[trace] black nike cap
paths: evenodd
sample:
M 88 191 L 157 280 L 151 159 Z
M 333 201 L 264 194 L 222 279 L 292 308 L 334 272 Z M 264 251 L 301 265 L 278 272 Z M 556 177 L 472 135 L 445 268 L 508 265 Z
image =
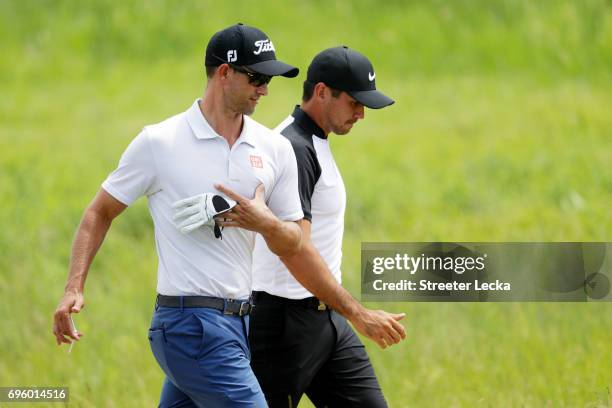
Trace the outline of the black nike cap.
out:
M 205 65 L 213 67 L 226 63 L 245 67 L 254 72 L 271 76 L 282 76 L 292 78 L 298 75 L 299 69 L 276 59 L 274 44 L 265 33 L 256 28 L 239 23 L 219 31 L 212 36 L 207 46 L 205 60 Z
M 316 55 L 309 66 L 307 74 L 307 81 L 314 83 L 323 82 L 329 87 L 346 92 L 356 100 L 368 108 L 379 109 L 393 104 L 395 101 L 376 89 L 375 79 L 376 75 L 371 62 L 362 54 L 345 46 L 340 46 L 327 49 Z

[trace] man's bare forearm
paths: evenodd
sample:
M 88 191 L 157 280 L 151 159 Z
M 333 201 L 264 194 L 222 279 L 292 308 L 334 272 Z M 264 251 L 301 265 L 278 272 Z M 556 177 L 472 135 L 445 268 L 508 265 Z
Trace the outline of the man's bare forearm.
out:
M 70 313 L 79 313 L 84 306 L 84 298 L 83 293 L 88 271 L 94 257 L 101 245 L 113 219 L 123 211 L 127 206 L 116 199 L 104 190 L 102 188 L 85 211 L 76 233 L 72 248 L 68 277 L 64 293 L 54 314 L 53 332 L 56 337 L 57 344 L 70 343 L 74 340 L 79 340 L 82 334 L 76 331 L 70 318 Z
M 280 256 L 281 260 L 296 279 L 308 290 L 321 300 L 338 312 L 350 320 L 362 312 L 365 309 L 355 300 L 351 294 L 336 281 L 326 264 L 312 243 L 308 240 L 307 242 L 303 242 L 300 250 L 294 254 L 289 256 Z
M 309 239 L 309 228 L 306 228 L 306 234 L 300 251 L 290 256 L 280 257 L 282 261 L 296 279 L 307 289 L 317 297 L 350 321 L 359 332 L 373 340 L 382 348 L 398 343 L 405 338 L 405 331 L 402 325 L 397 322 L 405 316 L 401 314 L 391 314 L 381 310 L 374 311 L 365 308 L 346 291 L 335 279 L 322 258 Z
M 65 287 L 65 291 L 74 291 L 82 293 L 83 291 L 89 268 L 107 233 L 114 218 L 122 212 L 127 206 L 117 200 L 107 192 L 101 189 L 92 202 L 85 211 L 76 233 L 72 248 L 68 279 Z
M 75 290 L 79 292 L 83 292 L 86 279 L 89 268 L 96 254 L 99 249 L 110 226 L 112 221 L 93 210 L 87 209 L 84 214 L 76 233 L 72 248 L 68 279 L 65 287 L 65 291 Z
M 302 247 L 302 232 L 299 226 L 294 222 L 287 222 L 281 221 L 274 217 L 274 220 L 270 222 L 270 226 L 260 232 L 270 250 L 279 257 L 287 256 L 291 256 L 298 253 Z
M 329 306 L 349 320 L 360 333 L 375 341 L 382 348 L 395 344 L 405 338 L 405 331 L 402 325 L 397 322 L 405 316 L 401 314 L 391 314 L 381 310 L 370 310 L 365 308 L 344 289 L 336 280 L 321 256 L 310 240 L 311 226 L 309 220 L 303 219 L 297 222 L 302 232 L 302 244 L 299 252 L 286 256 L 280 256 L 281 260 L 293 275 L 304 287 Z

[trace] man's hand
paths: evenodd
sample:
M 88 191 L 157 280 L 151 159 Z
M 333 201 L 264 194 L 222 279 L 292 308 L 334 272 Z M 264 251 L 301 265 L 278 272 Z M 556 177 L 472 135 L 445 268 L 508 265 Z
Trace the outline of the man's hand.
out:
M 382 310 L 372 310 L 363 308 L 361 312 L 350 320 L 356 329 L 363 335 L 373 340 L 383 349 L 397 343 L 406 338 L 405 329 L 398 321 L 405 317 L 405 313 L 397 314 L 388 313 Z
M 66 291 L 57 308 L 54 315 L 54 320 L 53 331 L 58 345 L 65 343 L 71 344 L 73 340 L 77 341 L 84 335 L 73 329 L 72 322 L 70 316 L 71 313 L 78 313 L 84 308 L 84 298 L 82 292 L 69 290 Z
M 229 211 L 215 217 L 217 225 L 224 227 L 239 227 L 266 235 L 272 230 L 277 227 L 280 222 L 267 206 L 264 200 L 264 184 L 259 184 L 255 191 L 255 195 L 253 199 L 246 198 L 219 184 L 214 187 L 230 198 L 236 201 L 237 205 Z
M 221 227 L 239 227 L 260 233 L 266 242 L 269 249 L 275 254 L 279 256 L 284 256 L 292 254 L 300 250 L 301 246 L 302 232 L 296 222 L 282 221 L 277 218 L 267 206 L 264 199 L 264 184 L 257 185 L 253 199 L 246 198 L 232 191 L 221 185 L 217 184 L 215 187 L 228 197 L 236 201 L 237 205 L 230 210 L 220 215 L 215 217 L 216 224 Z

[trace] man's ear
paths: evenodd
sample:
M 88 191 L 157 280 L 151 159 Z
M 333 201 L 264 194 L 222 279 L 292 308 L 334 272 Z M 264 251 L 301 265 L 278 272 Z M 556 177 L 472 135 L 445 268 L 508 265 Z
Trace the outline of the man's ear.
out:
M 318 82 L 315 86 L 313 91 L 313 95 L 318 98 L 320 99 L 324 99 L 325 97 L 326 90 L 328 87 L 322 82 Z
M 217 69 L 215 74 L 220 76 L 218 77 L 221 79 L 227 79 L 229 74 L 229 70 L 230 68 L 228 64 L 221 64 Z

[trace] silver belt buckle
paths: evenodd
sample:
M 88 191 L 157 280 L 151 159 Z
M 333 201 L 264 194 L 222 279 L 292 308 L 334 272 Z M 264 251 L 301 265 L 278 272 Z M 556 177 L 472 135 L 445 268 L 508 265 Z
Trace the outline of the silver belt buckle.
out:
M 248 302 L 242 302 L 240 306 L 239 312 L 238 314 L 239 316 L 243 316 L 249 314 L 251 310 L 251 304 Z

